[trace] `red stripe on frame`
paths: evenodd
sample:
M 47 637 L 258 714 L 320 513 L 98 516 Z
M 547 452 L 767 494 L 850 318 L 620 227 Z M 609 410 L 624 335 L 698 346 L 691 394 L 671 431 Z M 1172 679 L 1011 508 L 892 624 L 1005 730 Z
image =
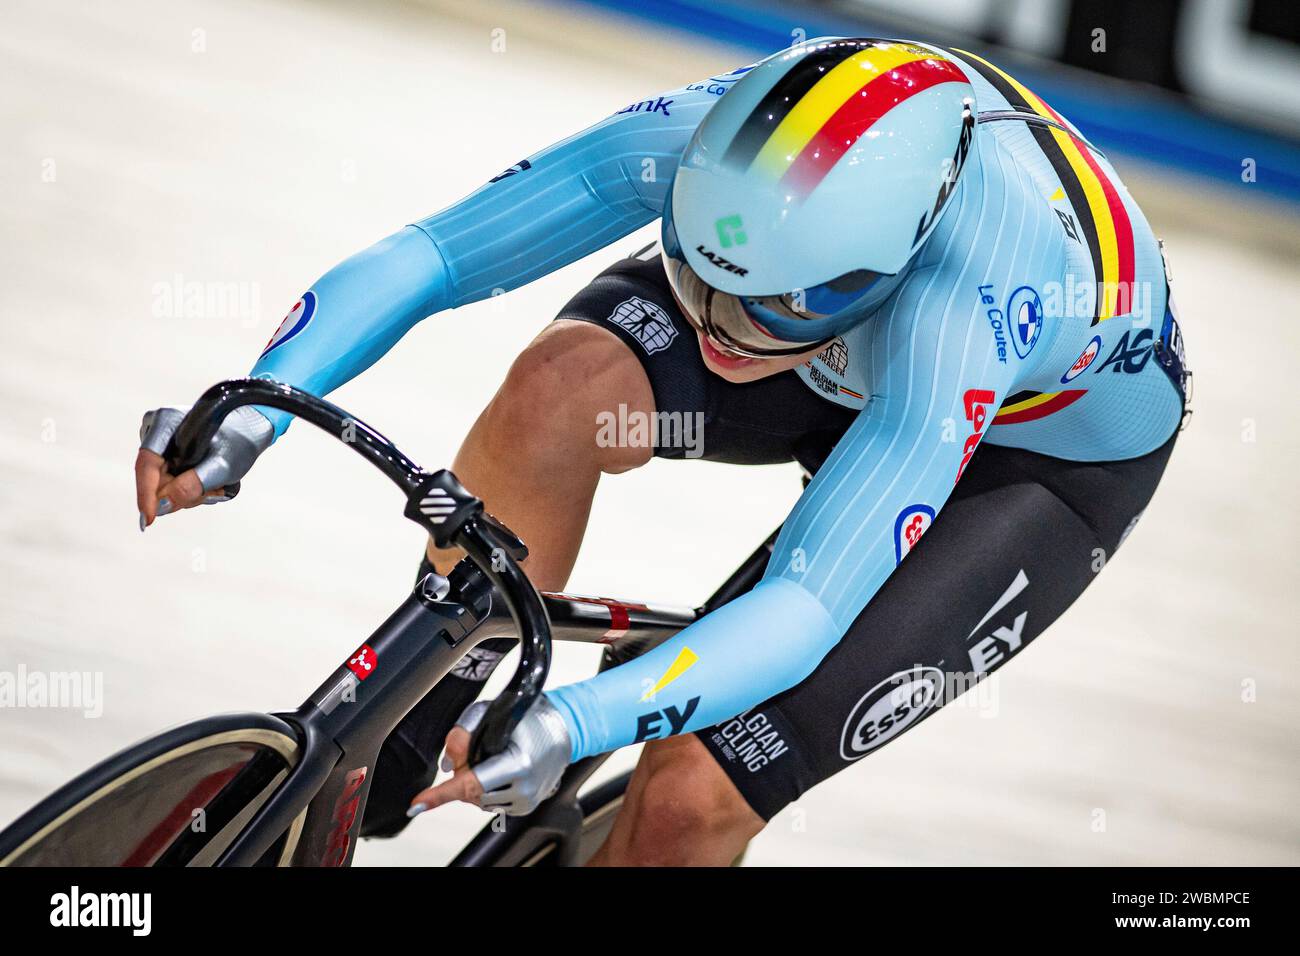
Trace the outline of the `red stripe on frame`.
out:
M 969 82 L 965 76 L 954 63 L 944 60 L 927 59 L 909 62 L 874 78 L 863 86 L 835 111 L 806 145 L 780 181 L 805 198 L 822 181 L 842 155 L 875 123 L 901 102 L 929 88 L 947 82 Z
M 629 608 L 620 604 L 609 604 L 610 618 L 610 628 L 605 637 L 616 637 L 626 633 L 630 625 Z

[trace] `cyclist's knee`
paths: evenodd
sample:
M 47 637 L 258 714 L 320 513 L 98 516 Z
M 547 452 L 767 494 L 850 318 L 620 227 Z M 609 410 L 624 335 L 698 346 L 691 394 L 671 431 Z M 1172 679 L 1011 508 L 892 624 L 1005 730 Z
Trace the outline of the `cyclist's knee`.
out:
M 642 759 L 648 762 L 647 772 L 631 808 L 633 814 L 624 851 L 628 862 L 643 865 L 725 865 L 731 862 L 764 825 L 702 744 L 691 734 L 648 746 Z
M 611 333 L 585 322 L 563 321 L 552 324 L 534 339 L 514 361 L 490 408 L 490 418 L 525 453 L 530 443 L 537 443 L 549 451 L 585 457 L 607 472 L 624 471 L 645 463 L 654 449 L 617 440 L 619 407 L 653 413 L 653 394 L 643 368 L 627 347 Z M 601 430 L 607 416 L 612 416 L 615 428 Z

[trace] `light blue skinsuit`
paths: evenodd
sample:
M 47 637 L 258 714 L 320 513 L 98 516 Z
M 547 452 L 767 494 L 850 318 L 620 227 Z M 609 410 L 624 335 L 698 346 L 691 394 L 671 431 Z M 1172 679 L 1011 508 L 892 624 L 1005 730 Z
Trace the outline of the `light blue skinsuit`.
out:
M 899 288 L 870 320 L 843 336 L 843 345 L 798 370 L 811 389 L 861 412 L 787 518 L 765 576 L 757 587 L 639 659 L 582 682 L 547 692 L 568 723 L 574 760 L 644 739 L 708 727 L 795 685 L 811 673 L 906 554 L 896 543 L 900 516 L 939 512 L 980 439 L 1072 460 L 1116 460 L 1144 455 L 1162 445 L 1178 426 L 1184 408 L 1176 381 L 1182 353 L 1159 248 L 1147 223 L 1104 157 L 1085 145 L 1122 202 L 1131 225 L 1134 285 L 1124 313 L 1096 321 L 1096 243 L 1027 121 L 1003 116 L 1014 106 L 966 57 L 950 52 L 975 87 L 980 122 L 957 192 Z M 324 395 L 373 364 L 422 318 L 520 286 L 613 242 L 660 216 L 679 157 L 697 125 L 743 70 L 644 100 L 526 159 L 468 197 L 353 256 L 320 278 L 287 318 L 252 372 Z M 290 421 L 284 413 L 266 409 L 280 435 Z M 642 177 L 646 158 L 654 159 L 655 177 Z

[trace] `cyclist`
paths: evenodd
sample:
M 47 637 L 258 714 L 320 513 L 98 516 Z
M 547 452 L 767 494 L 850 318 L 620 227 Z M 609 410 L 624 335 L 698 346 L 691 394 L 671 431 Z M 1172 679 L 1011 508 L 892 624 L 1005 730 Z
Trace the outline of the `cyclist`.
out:
M 1003 665 L 1071 604 L 1132 529 L 1161 477 L 1185 412 L 1187 375 L 1160 245 L 1106 158 L 1045 102 L 1000 68 L 973 54 L 907 41 L 828 37 L 797 45 L 751 66 L 639 102 L 506 170 L 467 198 L 365 250 L 326 273 L 295 305 L 259 357 L 252 373 L 325 394 L 371 365 L 423 317 L 526 284 L 661 217 L 661 242 L 604 270 L 520 354 L 457 453 L 455 473 L 532 546 L 526 568 L 540 589 L 561 590 L 571 572 L 600 475 L 628 471 L 656 456 L 747 463 L 787 462 L 805 447 L 834 447 L 786 520 L 761 583 L 648 654 L 588 680 L 547 692 L 520 723 L 506 754 L 466 767 L 467 738 L 484 705 L 468 707 L 510 642 L 483 645 L 401 724 L 383 750 L 367 812 L 367 833 L 395 833 L 411 814 L 457 799 L 523 814 L 550 793 L 571 760 L 646 741 L 616 826 L 596 863 L 728 863 L 784 805 L 933 713 L 975 678 Z M 164 408 L 146 415 L 137 470 L 142 525 L 169 511 L 220 500 L 290 422 L 278 411 L 234 413 L 195 472 L 168 476 L 158 456 L 182 413 Z M 602 415 L 620 409 L 668 424 L 649 443 L 601 441 Z M 426 790 L 444 735 L 449 779 Z M 445 571 L 459 556 L 429 546 L 426 563 Z

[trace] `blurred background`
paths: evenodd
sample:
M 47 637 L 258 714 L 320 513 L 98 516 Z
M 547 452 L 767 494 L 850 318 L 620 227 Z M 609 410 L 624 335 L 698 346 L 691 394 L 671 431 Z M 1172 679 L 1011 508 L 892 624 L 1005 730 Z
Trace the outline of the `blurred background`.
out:
M 162 727 L 218 711 L 292 709 L 403 597 L 423 545 L 394 492 L 359 460 L 301 424 L 260 461 L 236 503 L 168 518 L 142 536 L 136 526 L 131 467 L 143 410 L 188 402 L 215 380 L 245 373 L 301 290 L 343 257 L 467 194 L 501 169 L 645 96 L 732 69 L 804 38 L 830 34 L 900 36 L 972 48 L 1008 69 L 1106 150 L 1168 248 L 1195 385 L 1192 416 L 1160 491 L 1121 554 L 1034 649 L 992 679 L 981 707 L 954 705 L 786 809 L 752 845 L 749 864 L 1300 864 L 1297 513 L 1293 500 L 1300 445 L 1291 386 L 1300 349 L 1300 34 L 1293 0 L 867 0 L 775 5 L 708 0 L 605 2 L 198 0 L 96 2 L 7 0 L 0 35 L 0 663 L 0 676 L 78 672 L 102 676 L 102 709 L 26 708 L 0 698 L 0 827 L 87 765 Z M 796 468 L 658 462 L 604 483 L 570 590 L 695 605 L 779 522 L 800 491 Z M 639 234 L 528 287 L 424 322 L 370 372 L 333 395 L 429 467 L 445 466 L 515 355 L 583 282 L 642 242 Z M 361 844 L 358 865 L 443 863 L 487 817 L 460 805 L 420 817 L 398 841 Z M 595 670 L 589 650 L 561 647 L 553 680 L 567 683 Z

